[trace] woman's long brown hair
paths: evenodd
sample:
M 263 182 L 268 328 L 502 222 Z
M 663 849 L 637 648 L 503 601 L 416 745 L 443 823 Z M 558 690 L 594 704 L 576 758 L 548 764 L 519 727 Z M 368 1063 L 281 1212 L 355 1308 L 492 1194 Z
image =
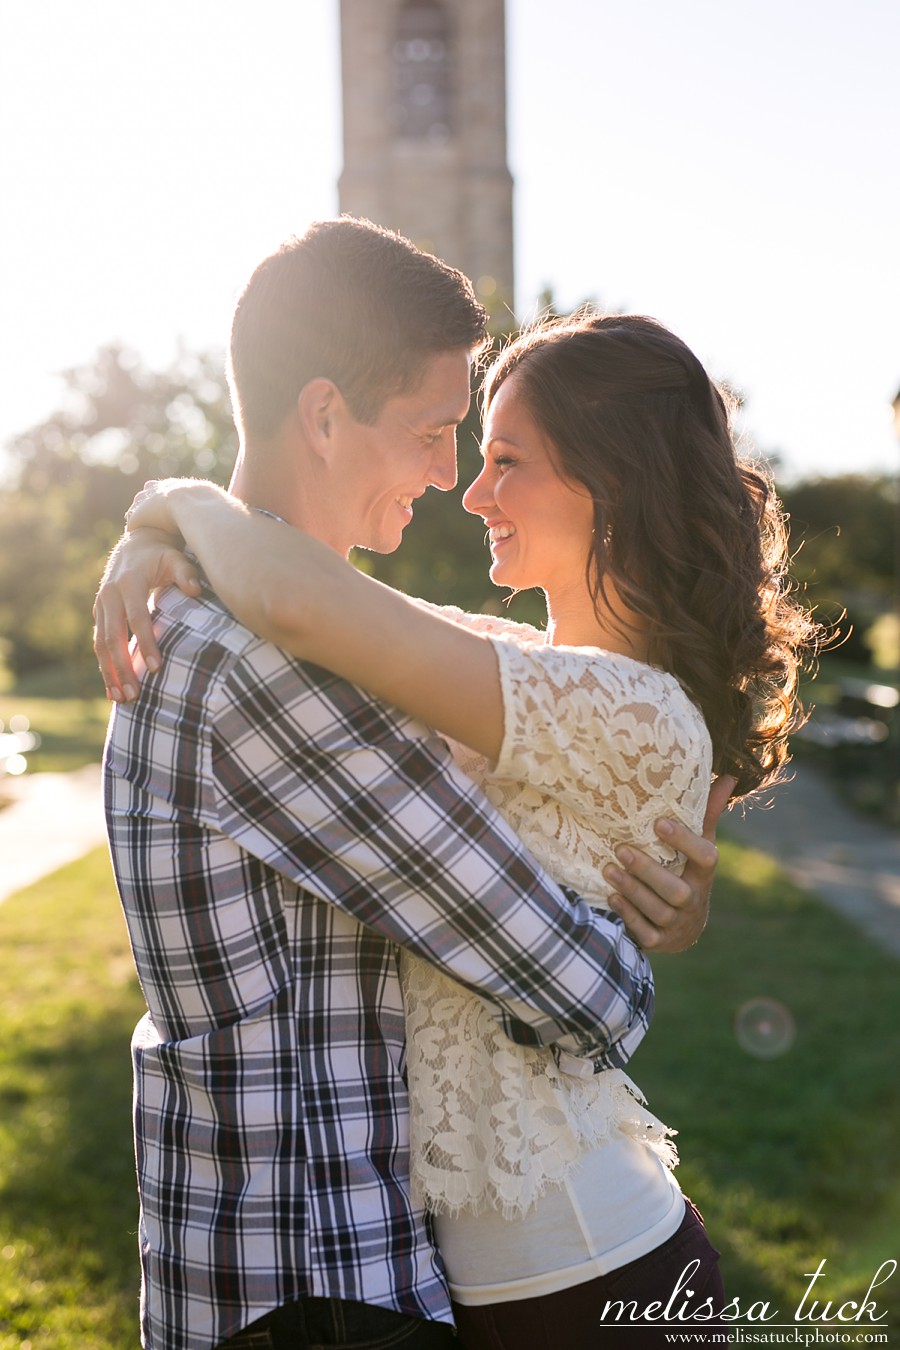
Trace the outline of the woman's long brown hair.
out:
M 802 658 L 814 652 L 819 627 L 791 592 L 785 520 L 765 469 L 738 456 L 725 399 L 688 347 L 658 322 L 642 316 L 586 314 L 542 323 L 518 336 L 497 358 L 485 375 L 485 405 L 512 374 L 532 416 L 554 447 L 562 476 L 585 487 L 594 499 L 594 546 L 587 563 L 588 582 L 599 613 L 611 586 L 649 637 L 648 661 L 678 677 L 702 711 L 712 740 L 715 772 L 735 775 L 737 798 L 775 781 L 788 758 L 788 732 L 797 719 L 797 687 Z

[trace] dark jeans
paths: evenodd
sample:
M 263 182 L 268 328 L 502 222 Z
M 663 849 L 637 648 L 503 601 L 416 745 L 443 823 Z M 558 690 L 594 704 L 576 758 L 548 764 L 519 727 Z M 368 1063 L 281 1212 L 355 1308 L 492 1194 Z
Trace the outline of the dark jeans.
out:
M 711 1320 L 691 1322 L 688 1314 L 709 1299 L 714 1310 L 721 1313 L 726 1303 L 718 1262 L 719 1253 L 710 1244 L 697 1209 L 687 1200 L 684 1220 L 675 1234 L 655 1250 L 603 1276 L 548 1295 L 477 1307 L 453 1306 L 459 1334 L 458 1350 L 614 1350 L 672 1350 L 675 1332 L 690 1330 L 692 1345 L 727 1346 L 727 1325 Z M 653 1302 L 666 1306 L 677 1286 L 682 1290 L 672 1301 L 669 1321 L 639 1322 L 630 1319 Z M 689 1280 L 680 1279 L 684 1271 L 696 1259 Z M 616 1323 L 620 1302 L 625 1305 Z M 603 1317 L 608 1302 L 613 1305 Z
M 277 1309 L 251 1324 L 235 1336 L 220 1344 L 220 1350 L 316 1350 L 320 1347 L 333 1347 L 345 1350 L 450 1350 L 458 1344 L 451 1324 L 428 1321 L 359 1302 L 319 1297 L 309 1297 Z

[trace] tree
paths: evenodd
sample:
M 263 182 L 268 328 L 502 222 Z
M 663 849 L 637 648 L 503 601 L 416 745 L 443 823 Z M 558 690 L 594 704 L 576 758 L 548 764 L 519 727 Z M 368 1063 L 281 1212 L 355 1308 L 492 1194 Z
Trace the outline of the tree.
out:
M 0 626 L 8 665 L 16 676 L 55 662 L 68 666 L 77 685 L 93 680 L 95 665 L 90 642 L 90 607 L 105 557 L 120 532 L 123 513 L 146 478 L 196 474 L 227 483 L 238 445 L 219 357 L 182 353 L 166 372 L 149 372 L 134 354 L 116 345 L 102 349 L 92 363 L 66 372 L 62 406 L 48 419 L 13 440 L 14 485 L 0 493 Z
M 847 614 L 839 626 L 847 637 L 840 654 L 864 661 L 871 659 L 870 630 L 897 605 L 897 561 L 900 496 L 897 481 L 887 475 L 848 474 L 834 477 L 807 479 L 781 491 L 782 499 L 791 519 L 791 542 L 794 553 L 793 572 L 823 619 L 838 621 L 843 610 Z M 878 631 L 871 640 L 878 645 Z
M 237 442 L 220 356 L 182 352 L 168 371 L 149 372 L 134 353 L 116 344 L 101 349 L 92 363 L 64 372 L 65 389 L 61 408 L 47 420 L 13 440 L 9 448 L 18 466 L 18 489 L 38 494 L 55 486 L 90 480 L 94 486 L 106 485 L 109 493 L 91 494 L 90 507 L 100 519 L 110 508 L 110 494 L 117 504 L 124 494 L 123 479 L 195 474 L 226 482 L 236 453 Z

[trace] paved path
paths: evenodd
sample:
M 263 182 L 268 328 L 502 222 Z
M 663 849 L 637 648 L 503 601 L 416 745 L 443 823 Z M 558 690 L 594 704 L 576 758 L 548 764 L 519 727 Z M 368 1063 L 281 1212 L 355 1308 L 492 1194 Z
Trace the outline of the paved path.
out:
M 71 773 L 43 773 L 0 778 L 0 798 L 10 803 L 0 810 L 0 901 L 51 872 L 80 857 L 106 840 L 101 798 L 99 765 L 90 765 Z
M 849 810 L 836 797 L 827 778 L 807 763 L 793 766 L 794 779 L 773 793 L 775 804 L 771 810 L 751 809 L 742 821 L 737 811 L 719 828 L 721 833 L 775 857 L 796 884 L 815 894 L 862 929 L 883 948 L 900 958 L 900 833 Z

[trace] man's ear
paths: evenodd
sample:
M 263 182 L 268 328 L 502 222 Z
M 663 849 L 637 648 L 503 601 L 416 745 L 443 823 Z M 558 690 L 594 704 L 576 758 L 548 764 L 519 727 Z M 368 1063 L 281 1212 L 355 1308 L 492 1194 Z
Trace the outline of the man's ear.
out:
M 330 459 L 333 453 L 339 425 L 346 416 L 346 405 L 340 391 L 332 381 L 324 377 L 317 377 L 308 382 L 301 391 L 296 403 L 296 413 L 301 430 L 311 449 L 323 459 Z

